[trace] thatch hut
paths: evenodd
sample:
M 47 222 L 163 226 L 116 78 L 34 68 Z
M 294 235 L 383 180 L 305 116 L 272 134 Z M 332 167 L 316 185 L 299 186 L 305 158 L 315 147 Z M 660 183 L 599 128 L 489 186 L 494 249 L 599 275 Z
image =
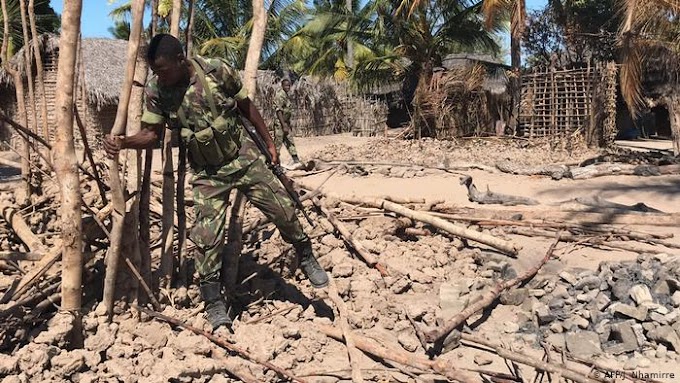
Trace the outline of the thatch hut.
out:
M 101 38 L 86 38 L 82 40 L 81 56 L 78 61 L 78 84 L 75 91 L 77 108 L 87 130 L 88 141 L 96 147 L 104 134 L 109 132 L 114 122 L 120 89 L 123 79 L 127 55 L 127 41 Z M 55 106 L 57 69 L 59 52 L 59 36 L 52 34 L 40 35 L 39 42 L 45 72 L 44 76 L 48 115 L 48 125 L 52 134 L 55 130 L 56 122 Z M 0 106 L 8 115 L 17 120 L 15 91 L 10 77 L 3 71 L 0 76 Z M 36 105 L 29 104 L 27 90 L 25 95 L 28 111 L 29 127 L 33 126 L 33 117 L 32 108 L 36 108 L 38 132 L 42 124 L 40 106 L 41 100 L 38 96 L 36 87 Z M 26 67 L 23 58 L 25 46 L 12 59 L 12 65 L 18 69 L 26 82 Z M 76 133 L 76 141 L 81 142 L 80 134 Z

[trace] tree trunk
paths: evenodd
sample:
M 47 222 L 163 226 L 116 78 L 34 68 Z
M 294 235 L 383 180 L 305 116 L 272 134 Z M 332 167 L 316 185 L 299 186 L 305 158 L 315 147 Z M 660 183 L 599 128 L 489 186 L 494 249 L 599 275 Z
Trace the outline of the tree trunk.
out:
M 264 5 L 264 0 L 252 0 L 253 14 L 253 26 L 246 58 L 244 72 L 245 79 L 244 84 L 248 92 L 248 97 L 253 101 L 256 95 L 257 77 L 257 72 L 265 33 L 267 18 L 267 14 Z
M 23 35 L 25 43 L 24 46 L 24 55 L 26 76 L 27 80 L 29 101 L 31 117 L 31 128 L 34 133 L 37 133 L 37 125 L 36 101 L 34 89 L 32 65 L 33 58 L 31 52 L 31 38 L 29 34 L 29 27 L 26 12 L 27 14 L 25 1 L 21 0 L 20 2 L 20 9 Z
M 673 147 L 674 156 L 678 156 L 680 153 L 680 94 L 674 93 L 667 97 L 666 105 L 669 113 L 669 118 L 671 127 Z
M 170 34 L 178 38 L 179 39 L 180 28 L 179 27 L 181 16 L 181 10 L 182 0 L 173 0 L 173 4 L 171 16 Z
M 57 132 L 53 148 L 54 152 L 54 168 L 59 180 L 61 201 L 60 211 L 61 221 L 62 262 L 61 309 L 74 315 L 76 328 L 80 328 L 80 315 L 82 292 L 82 271 L 83 265 L 82 242 L 82 227 L 80 181 L 74 144 L 73 122 L 75 76 L 77 48 L 80 31 L 80 24 L 82 8 L 82 0 L 64 1 L 64 9 L 61 17 L 62 23 L 59 47 L 56 94 Z
M 163 170 L 163 176 L 162 197 L 163 201 L 162 222 L 162 251 L 160 267 L 161 272 L 159 286 L 166 287 L 172 286 L 172 279 L 175 266 L 175 259 L 173 250 L 174 228 L 174 217 L 175 211 L 174 202 L 175 192 L 174 188 L 175 184 L 172 148 L 172 135 L 170 129 L 165 129 L 162 152 Z M 171 24 L 170 33 L 179 39 L 179 23 L 181 16 L 181 0 L 173 0 L 173 7 L 171 15 Z
M 525 0 L 515 0 L 513 5 L 511 27 L 511 59 L 512 75 L 510 78 L 511 104 L 511 118 L 510 123 L 515 133 L 519 127 L 519 119 L 521 91 L 521 43 L 525 28 L 526 8 Z
M 34 11 L 34 0 L 29 0 L 28 12 L 31 32 L 33 39 L 33 50 L 36 63 L 36 70 L 38 91 L 40 96 L 40 101 L 42 125 L 42 135 L 47 142 L 51 140 L 50 136 L 48 120 L 47 100 L 45 91 L 44 74 L 44 69 L 42 61 L 42 56 L 39 44 L 39 36 L 37 30 Z
M 109 167 L 111 182 L 112 203 L 114 211 L 112 212 L 113 224 L 110 239 L 111 243 L 106 259 L 106 273 L 104 287 L 104 295 L 103 299 L 109 320 L 112 316 L 116 280 L 119 263 L 120 249 L 123 231 L 125 211 L 125 201 L 119 171 L 119 154 L 109 161 Z M 134 76 L 135 67 L 141 35 L 144 6 L 144 0 L 134 0 L 132 6 L 133 21 L 131 27 L 130 39 L 128 44 L 127 65 L 116 116 L 111 132 L 112 135 L 120 135 L 124 133 L 128 115 L 128 108 Z
M 188 0 L 188 21 L 185 33 L 186 47 L 186 53 L 189 57 L 193 55 L 193 33 L 194 15 L 195 11 L 194 9 L 195 5 L 194 4 L 194 0 Z
M 347 52 L 346 67 L 348 71 L 354 67 L 354 51 L 351 39 L 347 35 L 346 44 Z M 353 13 L 353 9 L 352 4 L 353 0 L 346 0 L 346 9 L 348 13 L 348 17 Z
M 21 14 L 21 28 L 24 38 L 24 59 L 26 71 L 26 82 L 28 85 L 28 103 L 30 107 L 31 119 L 31 129 L 34 133 L 38 133 L 38 122 L 36 118 L 37 114 L 35 108 L 36 103 L 35 100 L 35 92 L 33 89 L 33 57 L 31 54 L 31 46 L 28 41 L 31 41 L 31 37 L 28 32 L 29 25 L 28 24 L 28 19 L 26 15 L 26 2 L 23 0 L 19 0 L 19 7 Z
M 30 196 L 31 192 L 30 181 L 31 174 L 30 157 L 30 144 L 27 137 L 26 139 L 21 141 L 21 148 L 19 152 L 21 153 L 21 168 L 22 180 L 21 187 L 15 191 L 15 199 L 18 205 L 24 205 Z M 6 68 L 7 72 L 11 74 L 14 82 L 20 124 L 25 127 L 27 126 L 27 112 L 25 103 L 23 81 L 19 72 L 16 70 L 7 66 Z
M 125 153 L 129 156 L 128 165 L 127 189 L 130 193 L 135 195 L 134 200 L 129 211 L 126 212 L 126 221 L 130 224 L 126 224 L 124 236 L 126 245 L 125 253 L 133 265 L 135 270 L 139 270 L 142 264 L 141 253 L 139 223 L 140 220 L 139 215 L 140 200 L 139 193 L 141 189 L 142 161 L 142 150 L 136 150 Z M 138 133 L 141 129 L 141 123 L 143 99 L 144 94 L 142 86 L 133 86 L 131 93 L 128 115 L 127 129 L 126 134 L 131 135 Z M 145 84 L 147 75 L 147 64 L 143 53 L 143 49 L 139 49 L 134 74 L 134 82 L 137 84 Z M 139 294 L 140 288 L 137 278 L 133 275 L 129 275 L 131 293 L 130 297 L 136 305 L 140 300 Z

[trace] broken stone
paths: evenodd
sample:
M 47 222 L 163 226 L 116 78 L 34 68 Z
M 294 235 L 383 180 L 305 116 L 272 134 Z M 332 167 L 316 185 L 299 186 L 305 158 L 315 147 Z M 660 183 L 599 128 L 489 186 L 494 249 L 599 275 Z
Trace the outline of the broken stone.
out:
M 398 337 L 398 341 L 401 346 L 407 351 L 411 352 L 415 352 L 418 348 L 420 344 L 416 337 L 409 333 L 402 332 Z
M 581 279 L 574 285 L 574 289 L 579 290 L 583 290 L 587 289 L 590 290 L 595 289 L 599 290 L 602 281 L 599 277 L 594 275 L 590 275 L 585 277 Z
M 552 292 L 552 295 L 557 298 L 568 298 L 570 295 L 567 289 L 564 285 L 560 284 L 556 285 Z
M 85 359 L 82 353 L 63 351 L 58 355 L 54 356 L 50 361 L 52 367 L 58 370 L 60 375 L 65 376 L 70 376 L 84 368 L 86 364 Z
M 668 354 L 668 352 L 667 347 L 663 344 L 659 344 L 656 349 L 655 352 L 655 357 L 660 359 L 662 358 L 666 358 Z
M 656 328 L 657 326 L 657 324 L 653 322 L 645 322 L 641 324 L 643 325 L 642 326 L 645 331 L 650 331 Z
M 18 357 L 13 355 L 12 356 L 4 354 L 5 353 L 0 353 L 0 376 L 4 376 L 9 375 L 17 371 L 18 365 Z
M 510 305 L 517 306 L 521 305 L 528 296 L 528 290 L 524 288 L 519 288 L 515 289 L 506 291 L 500 295 L 500 302 L 505 305 Z
M 630 371 L 631 370 L 636 370 L 634 369 L 638 368 L 638 359 L 634 357 L 630 357 L 624 364 L 623 369 L 626 370 Z
M 562 333 L 564 330 L 563 326 L 558 322 L 555 322 L 551 323 L 550 327 L 549 327 L 552 332 L 557 333 Z
M 652 290 L 653 294 L 659 296 L 663 296 L 670 295 L 670 288 L 669 283 L 665 280 L 659 280 L 654 286 Z
M 546 294 L 545 290 L 541 289 L 530 289 L 529 292 L 530 295 L 535 297 L 539 297 L 539 298 L 545 295 Z
M 474 357 L 474 363 L 480 366 L 490 365 L 493 361 L 490 356 L 489 356 L 485 354 L 476 354 Z
M 635 307 L 619 302 L 615 302 L 614 304 L 610 305 L 609 309 L 612 314 L 619 314 L 625 317 L 633 318 L 641 322 L 646 320 L 647 316 L 647 308 L 643 307 Z
M 566 339 L 564 334 L 549 334 L 545 339 L 546 342 L 558 348 L 559 349 L 564 349 L 566 346 Z
M 404 277 L 402 277 L 397 280 L 390 286 L 390 290 L 394 293 L 396 294 L 400 294 L 406 292 L 411 286 L 411 282 L 408 278 Z
M 658 342 L 662 342 L 666 344 L 671 346 L 676 352 L 680 350 L 680 339 L 675 331 L 672 327 L 668 326 L 661 326 L 647 332 L 647 338 L 654 341 Z
M 665 316 L 654 311 L 649 314 L 649 319 L 662 325 L 666 325 L 670 323 L 668 321 L 665 317 Z
M 555 320 L 555 317 L 548 306 L 542 304 L 542 305 L 536 307 L 534 311 L 539 323 L 539 325 L 543 325 L 551 322 Z
M 354 268 L 352 263 L 346 262 L 344 262 L 333 266 L 332 273 L 333 277 L 340 278 L 349 277 L 353 274 Z
M 597 333 L 590 331 L 578 331 L 565 334 L 567 350 L 576 357 L 585 359 L 589 359 L 596 355 L 600 355 L 602 351 L 599 337 Z
M 552 310 L 557 310 L 563 308 L 565 305 L 565 300 L 561 298 L 554 298 L 548 303 L 548 307 Z
M 672 296 L 671 298 L 672 302 L 675 307 L 679 307 L 680 305 L 680 291 L 675 291 Z
M 568 283 L 573 286 L 574 285 L 578 282 L 578 279 L 572 274 L 566 271 L 563 271 L 559 273 L 559 277 Z
M 575 316 L 572 320 L 574 325 L 578 326 L 579 328 L 584 329 L 588 328 L 588 327 L 590 323 L 587 319 L 584 318 L 579 316 Z
M 633 300 L 639 305 L 646 302 L 653 302 L 653 299 L 651 293 L 646 285 L 639 284 L 634 286 L 630 289 L 630 295 Z
M 619 301 L 625 301 L 629 296 L 630 287 L 630 283 L 624 280 L 619 280 L 613 284 L 611 291 L 615 298 Z
M 606 352 L 616 355 L 625 353 L 626 352 L 635 351 L 642 344 L 640 344 L 633 328 L 634 321 L 624 321 L 626 322 L 616 323 L 611 326 L 611 334 L 609 337 L 617 341 L 615 345 L 610 346 L 605 349 Z
M 611 301 L 609 297 L 605 294 L 601 292 L 599 292 L 597 296 L 595 298 L 593 302 L 594 302 L 595 306 L 599 311 L 603 311 L 610 303 Z

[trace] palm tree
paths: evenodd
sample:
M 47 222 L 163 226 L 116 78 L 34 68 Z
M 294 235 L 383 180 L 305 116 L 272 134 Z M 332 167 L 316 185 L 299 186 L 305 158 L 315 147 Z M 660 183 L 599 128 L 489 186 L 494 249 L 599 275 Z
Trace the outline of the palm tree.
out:
M 525 0 L 483 0 L 483 10 L 487 27 L 490 28 L 497 24 L 498 19 L 503 17 L 508 14 L 510 15 L 511 60 L 512 74 L 510 78 L 511 102 L 511 119 L 510 124 L 516 126 L 518 122 L 521 86 L 521 43 L 526 26 L 526 4 Z
M 622 62 L 620 76 L 620 84 L 623 97 L 632 114 L 636 114 L 644 104 L 644 94 L 642 85 L 643 69 L 642 61 L 647 52 L 660 47 L 672 54 L 680 55 L 680 28 L 678 22 L 680 18 L 680 0 L 625 0 L 623 4 L 623 18 L 619 36 L 621 41 Z M 668 106 L 674 145 L 674 154 L 680 154 L 680 94 L 675 87 L 662 101 Z
M 7 49 L 6 54 L 10 57 L 24 45 L 24 39 L 22 29 L 20 4 L 18 0 L 7 0 L 6 3 L 9 32 L 7 43 Z M 59 31 L 60 25 L 60 18 L 54 11 L 49 4 L 49 0 L 36 0 L 34 4 L 34 15 L 37 33 L 54 32 Z M 4 20 L 5 13 L 0 13 L 0 20 Z M 0 42 L 5 38 L 0 35 Z

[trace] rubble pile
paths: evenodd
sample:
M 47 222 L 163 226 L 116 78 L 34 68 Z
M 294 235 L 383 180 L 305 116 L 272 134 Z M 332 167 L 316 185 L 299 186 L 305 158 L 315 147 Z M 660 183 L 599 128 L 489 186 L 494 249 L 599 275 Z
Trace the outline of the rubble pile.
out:
M 572 355 L 584 359 L 603 354 L 617 356 L 623 361 L 630 357 L 629 368 L 645 367 L 651 358 L 680 358 L 680 261 L 674 260 L 663 263 L 658 257 L 640 255 L 635 262 L 602 262 L 597 271 L 561 271 L 556 278 L 546 280 L 525 290 L 527 299 L 521 304 L 527 314 L 521 329 L 526 332 L 538 329 L 542 338 L 557 347 L 566 348 Z

